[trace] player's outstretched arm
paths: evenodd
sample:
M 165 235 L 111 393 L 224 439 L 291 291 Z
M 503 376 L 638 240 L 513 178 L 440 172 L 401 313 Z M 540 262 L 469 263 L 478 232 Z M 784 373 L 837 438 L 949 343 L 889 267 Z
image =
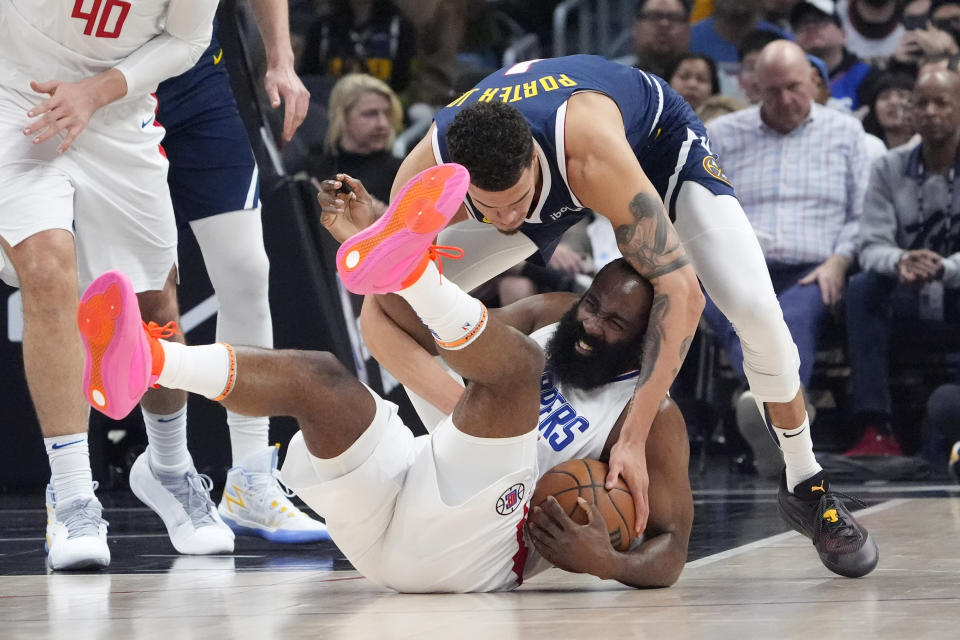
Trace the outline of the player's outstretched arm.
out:
M 637 512 L 636 523 L 638 533 L 645 528 L 648 513 L 647 492 L 648 481 L 644 446 L 658 403 L 667 393 L 686 355 L 704 305 L 704 299 L 697 278 L 659 196 L 640 166 L 626 138 L 620 111 L 612 100 L 597 93 L 579 93 L 570 98 L 566 121 L 568 183 L 583 204 L 611 220 L 621 252 L 634 268 L 652 284 L 654 293 L 648 329 L 642 346 L 643 358 L 636 392 L 619 440 L 612 450 L 607 485 L 611 488 L 618 475 L 622 477 L 633 494 Z
M 604 579 L 613 579 L 629 586 L 640 588 L 666 587 L 675 583 L 685 565 L 693 515 L 693 501 L 688 476 L 689 449 L 685 424 L 677 406 L 672 400 L 666 399 L 661 403 L 647 442 L 646 450 L 651 481 L 649 494 L 650 514 L 642 543 L 626 552 L 616 551 L 610 543 L 608 529 L 596 507 L 581 500 L 580 506 L 588 515 L 588 524 L 580 525 L 567 516 L 553 497 L 548 498 L 542 507 L 534 507 L 528 521 L 530 535 L 539 552 L 554 565 L 568 571 L 591 574 Z

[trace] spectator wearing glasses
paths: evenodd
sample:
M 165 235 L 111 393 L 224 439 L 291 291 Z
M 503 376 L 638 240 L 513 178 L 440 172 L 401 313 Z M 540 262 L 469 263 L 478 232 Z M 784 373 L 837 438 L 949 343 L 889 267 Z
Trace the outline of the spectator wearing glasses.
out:
M 633 30 L 634 46 L 636 57 L 635 66 L 665 78 L 687 51 L 690 43 L 690 8 L 689 1 L 681 0 L 640 0 L 637 5 Z

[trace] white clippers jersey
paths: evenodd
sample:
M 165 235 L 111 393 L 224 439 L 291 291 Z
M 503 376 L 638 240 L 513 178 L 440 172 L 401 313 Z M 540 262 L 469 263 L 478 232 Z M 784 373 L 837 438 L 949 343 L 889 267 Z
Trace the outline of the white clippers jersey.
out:
M 137 98 L 153 90 L 158 82 L 168 76 L 152 78 L 153 73 L 143 71 L 144 62 L 162 70 L 173 62 L 178 67 L 186 65 L 187 50 L 197 49 L 196 57 L 206 46 L 196 34 L 206 31 L 206 43 L 217 0 L 0 0 L 0 84 L 29 93 L 29 80 L 74 82 L 118 66 L 136 51 L 172 27 L 180 42 L 172 43 L 176 51 L 168 47 L 150 51 L 152 60 L 141 60 L 135 76 L 124 68 L 131 90 L 136 89 Z M 172 9 L 176 5 L 176 17 L 168 14 Z M 201 21 L 199 25 L 190 24 L 195 20 Z
M 541 476 L 555 466 L 568 460 L 582 458 L 599 458 L 609 435 L 626 405 L 634 394 L 639 371 L 635 370 L 622 375 L 602 387 L 587 392 L 557 383 L 548 368 L 541 378 L 541 402 L 539 416 L 538 465 Z M 529 336 L 544 348 L 555 332 L 557 324 L 552 324 L 536 331 Z

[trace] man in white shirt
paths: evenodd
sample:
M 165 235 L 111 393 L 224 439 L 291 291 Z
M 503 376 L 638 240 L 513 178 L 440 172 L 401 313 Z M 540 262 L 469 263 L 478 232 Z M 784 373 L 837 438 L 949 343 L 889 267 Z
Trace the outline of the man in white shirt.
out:
M 165 131 L 153 121 L 157 102 L 150 95 L 160 81 L 192 67 L 208 43 L 216 0 L 154 0 L 149 2 L 62 0 L 0 0 L 0 143 L 5 151 L 0 161 L 0 278 L 22 289 L 24 317 L 23 347 L 26 375 L 53 472 L 48 490 L 48 564 L 53 570 L 107 566 L 110 556 L 100 504 L 93 493 L 86 436 L 88 412 L 80 388 L 96 398 L 98 381 L 83 370 L 83 351 L 74 320 L 79 282 L 85 285 L 106 269 L 121 268 L 130 274 L 150 319 L 165 322 L 177 316 L 175 291 L 177 234 L 166 181 L 167 164 L 159 145 Z M 196 524 L 208 525 L 222 551 L 232 550 L 232 537 L 214 516 L 187 517 L 183 531 L 196 534 Z M 173 401 L 170 395 L 150 397 L 144 404 L 159 413 Z M 194 471 L 188 484 L 195 488 L 202 484 Z M 84 327 L 84 331 L 95 336 L 98 327 Z

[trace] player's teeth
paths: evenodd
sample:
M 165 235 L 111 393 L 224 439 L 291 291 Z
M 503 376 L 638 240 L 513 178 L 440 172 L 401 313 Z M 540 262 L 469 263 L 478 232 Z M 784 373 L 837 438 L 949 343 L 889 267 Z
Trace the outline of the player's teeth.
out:
M 589 351 L 593 349 L 592 348 L 582 340 L 578 340 L 578 346 L 582 349 Z

